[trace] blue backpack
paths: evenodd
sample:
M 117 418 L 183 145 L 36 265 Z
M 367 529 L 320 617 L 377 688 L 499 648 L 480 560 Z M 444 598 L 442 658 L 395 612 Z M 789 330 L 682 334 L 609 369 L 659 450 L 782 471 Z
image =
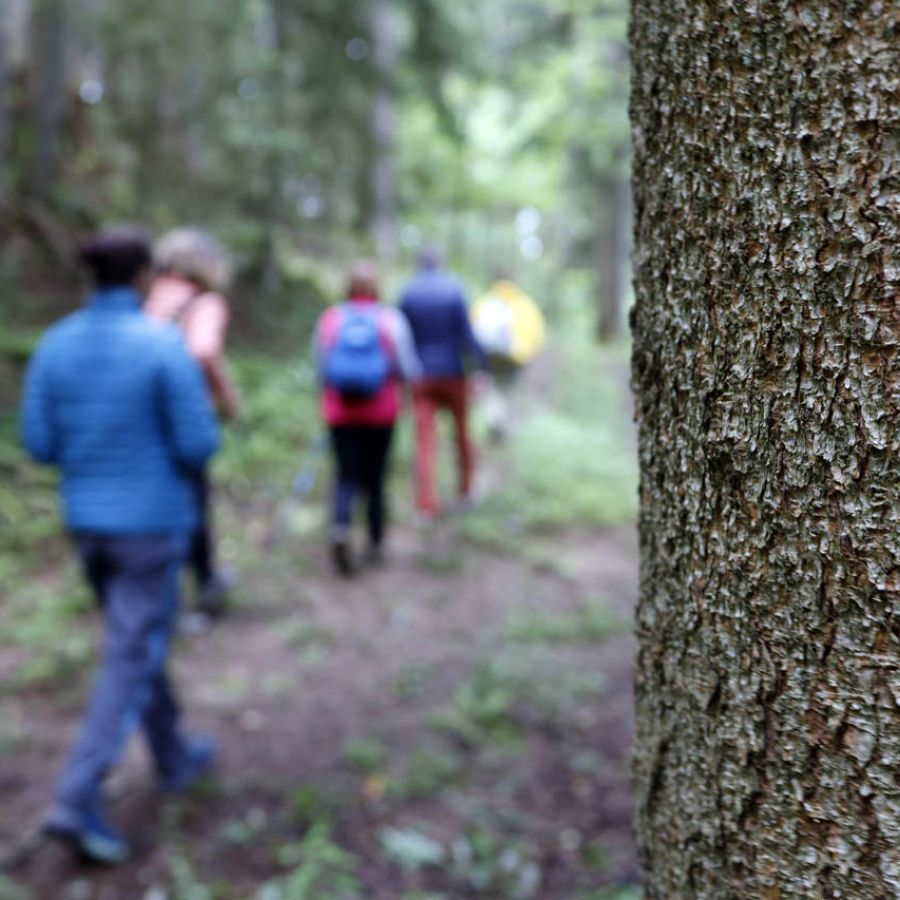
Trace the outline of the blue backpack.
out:
M 374 395 L 387 383 L 391 370 L 391 362 L 382 341 L 378 325 L 378 310 L 358 310 L 345 303 L 341 310 L 341 317 L 335 342 L 326 351 L 323 370 L 325 384 L 335 389 L 346 397 L 364 399 Z

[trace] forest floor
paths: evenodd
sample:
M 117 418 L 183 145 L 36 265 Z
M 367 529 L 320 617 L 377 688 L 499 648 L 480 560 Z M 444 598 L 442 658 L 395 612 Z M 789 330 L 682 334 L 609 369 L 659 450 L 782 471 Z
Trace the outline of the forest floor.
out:
M 568 520 L 564 509 L 556 523 L 522 523 L 502 505 L 447 519 L 425 531 L 406 521 L 394 528 L 389 564 L 348 581 L 332 575 L 324 545 L 304 505 L 248 494 L 220 497 L 219 516 L 225 551 L 238 546 L 242 578 L 234 608 L 213 630 L 181 637 L 174 658 L 189 728 L 215 736 L 219 752 L 214 776 L 187 797 L 167 798 L 156 793 L 144 747 L 136 740 L 110 784 L 111 813 L 135 847 L 134 862 L 113 871 L 87 868 L 35 833 L 82 708 L 91 670 L 87 662 L 1 695 L 4 723 L 0 729 L 0 858 L 6 858 L 0 897 L 74 900 L 290 900 L 489 898 L 567 900 L 639 898 L 639 874 L 631 831 L 630 757 L 634 644 L 630 626 L 636 594 L 636 541 L 630 523 Z M 513 469 L 509 447 L 485 453 L 487 482 L 499 488 Z M 0 678 L 23 664 L 22 647 L 0 641 Z M 96 639 L 97 621 L 85 611 L 80 624 L 89 648 Z M 271 534 L 272 510 L 278 510 L 279 531 Z M 56 576 L 48 570 L 44 587 L 52 591 Z M 549 389 L 538 381 L 532 389 L 540 398 Z

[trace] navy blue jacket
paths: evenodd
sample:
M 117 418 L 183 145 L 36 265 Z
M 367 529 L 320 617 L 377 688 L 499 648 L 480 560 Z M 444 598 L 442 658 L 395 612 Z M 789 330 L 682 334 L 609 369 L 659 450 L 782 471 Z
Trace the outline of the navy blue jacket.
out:
M 140 312 L 140 295 L 126 287 L 96 291 L 83 309 L 61 320 L 45 334 L 28 366 L 21 412 L 22 439 L 35 460 L 60 466 L 64 519 L 70 530 L 118 534 L 187 531 L 195 526 L 198 516 L 193 478 L 218 447 L 218 429 L 199 367 L 188 354 L 176 326 L 151 320 Z
M 400 305 L 410 324 L 425 379 L 460 377 L 465 373 L 464 356 L 470 354 L 481 368 L 487 367 L 484 355 L 473 333 L 462 289 L 456 279 L 438 268 L 424 268 L 408 283 L 401 296 Z

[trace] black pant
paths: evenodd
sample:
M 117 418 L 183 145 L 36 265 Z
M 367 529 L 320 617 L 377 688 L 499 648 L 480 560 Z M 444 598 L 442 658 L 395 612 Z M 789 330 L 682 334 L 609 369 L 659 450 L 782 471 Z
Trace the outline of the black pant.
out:
M 188 567 L 193 570 L 197 583 L 201 588 L 209 584 L 214 574 L 214 561 L 213 540 L 211 524 L 211 484 L 207 467 L 203 469 L 196 477 L 194 482 L 199 518 L 197 527 L 190 537 L 188 552 Z
M 343 535 L 350 526 L 354 495 L 360 491 L 366 494 L 368 502 L 368 525 L 370 541 L 374 547 L 380 545 L 384 536 L 386 512 L 385 490 L 384 485 L 393 426 L 338 426 L 331 429 L 332 446 L 336 460 L 336 475 L 333 502 L 333 519 L 336 532 Z

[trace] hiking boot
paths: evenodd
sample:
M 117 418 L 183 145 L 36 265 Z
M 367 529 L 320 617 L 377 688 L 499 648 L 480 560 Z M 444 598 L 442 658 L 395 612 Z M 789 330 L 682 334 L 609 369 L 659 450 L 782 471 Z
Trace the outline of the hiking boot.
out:
M 130 857 L 130 849 L 124 838 L 108 823 L 99 806 L 99 804 L 79 812 L 62 806 L 55 806 L 49 814 L 42 829 L 46 835 L 71 847 L 86 860 L 96 864 L 112 866 L 125 862 Z
M 184 749 L 181 759 L 173 769 L 160 775 L 160 784 L 163 790 L 175 793 L 188 791 L 192 788 L 211 771 L 215 756 L 215 745 L 211 738 L 199 735 L 186 738 L 184 742 Z
M 437 511 L 433 511 L 417 510 L 413 516 L 413 523 L 416 528 L 423 531 L 428 531 L 433 529 L 438 523 L 439 516 Z
M 355 568 L 350 540 L 346 537 L 337 537 L 332 540 L 331 548 L 332 554 L 332 558 L 336 572 L 345 577 L 353 576 Z
M 363 557 L 363 563 L 366 567 L 373 568 L 380 568 L 384 566 L 386 561 L 385 553 L 381 544 L 372 544 L 367 549 Z

